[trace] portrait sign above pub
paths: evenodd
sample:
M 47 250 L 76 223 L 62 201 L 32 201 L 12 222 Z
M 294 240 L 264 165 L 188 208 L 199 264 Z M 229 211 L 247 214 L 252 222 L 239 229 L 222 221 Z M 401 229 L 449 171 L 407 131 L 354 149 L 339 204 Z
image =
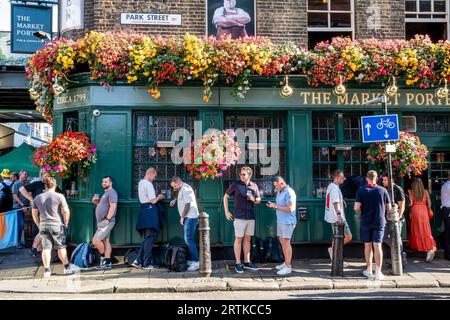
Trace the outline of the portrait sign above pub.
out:
M 207 0 L 206 4 L 207 6 L 207 26 L 206 35 L 211 36 L 222 37 L 223 35 L 230 34 L 232 39 L 248 36 L 256 36 L 256 17 L 255 0 Z

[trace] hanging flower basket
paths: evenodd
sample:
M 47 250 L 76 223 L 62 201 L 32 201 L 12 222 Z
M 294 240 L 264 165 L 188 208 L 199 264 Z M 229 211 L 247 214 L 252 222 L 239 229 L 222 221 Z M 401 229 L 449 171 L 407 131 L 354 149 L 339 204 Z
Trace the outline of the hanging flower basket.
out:
M 392 164 L 393 174 L 400 177 L 408 176 L 408 177 L 421 175 L 428 167 L 428 150 L 426 146 L 420 142 L 419 138 L 409 133 L 403 132 L 401 130 L 399 139 L 395 144 L 396 150 L 392 155 Z M 367 152 L 367 158 L 370 163 L 375 164 L 382 173 L 386 173 L 387 156 L 384 143 L 371 144 L 371 145 Z
M 209 134 L 196 141 L 191 143 L 191 152 L 187 154 L 184 154 L 184 160 L 185 166 L 190 175 L 197 179 L 214 179 L 222 176 L 224 171 L 228 169 L 230 166 L 235 165 L 240 156 L 241 151 L 237 143 L 234 139 L 234 131 L 213 131 Z
M 75 167 L 79 166 L 81 170 L 81 174 L 85 173 L 96 160 L 96 147 L 88 141 L 90 140 L 84 132 L 73 132 L 69 131 L 59 135 L 47 146 L 42 146 L 37 149 L 34 155 L 34 164 L 53 175 L 57 175 L 61 178 L 69 178 Z

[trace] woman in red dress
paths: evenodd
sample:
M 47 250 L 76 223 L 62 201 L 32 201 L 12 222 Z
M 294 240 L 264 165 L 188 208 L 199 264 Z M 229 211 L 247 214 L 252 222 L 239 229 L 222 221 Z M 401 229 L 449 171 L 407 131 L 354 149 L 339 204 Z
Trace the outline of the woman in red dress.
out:
M 426 261 L 431 262 L 434 257 L 436 249 L 436 244 L 431 232 L 429 210 L 431 210 L 431 202 L 429 194 L 424 188 L 421 179 L 417 178 L 412 183 L 411 188 L 408 192 L 412 203 L 411 206 L 411 216 L 409 240 L 410 247 L 421 252 L 427 252 Z

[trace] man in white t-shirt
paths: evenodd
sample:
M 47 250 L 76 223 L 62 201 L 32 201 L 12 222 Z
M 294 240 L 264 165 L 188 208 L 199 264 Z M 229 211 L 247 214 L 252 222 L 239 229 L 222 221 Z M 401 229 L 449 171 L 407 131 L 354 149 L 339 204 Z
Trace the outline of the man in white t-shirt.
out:
M 195 196 L 194 191 L 190 185 L 183 182 L 181 178 L 175 175 L 171 180 L 170 184 L 173 189 L 178 192 L 177 198 L 170 202 L 170 206 L 173 207 L 177 201 L 178 205 L 178 210 L 180 217 L 180 223 L 184 228 L 184 240 L 188 247 L 190 258 L 188 271 L 195 271 L 199 269 L 199 256 L 195 240 L 195 234 L 197 227 L 199 213 Z
M 326 193 L 325 217 L 325 221 L 332 224 L 332 229 L 334 234 L 333 224 L 338 223 L 344 223 L 344 245 L 351 241 L 352 235 L 348 224 L 345 217 L 344 205 L 344 201 L 342 193 L 339 187 L 344 181 L 346 179 L 342 170 L 335 170 L 333 176 L 333 182 L 329 184 Z M 328 250 L 331 260 L 332 258 L 333 248 L 329 246 Z

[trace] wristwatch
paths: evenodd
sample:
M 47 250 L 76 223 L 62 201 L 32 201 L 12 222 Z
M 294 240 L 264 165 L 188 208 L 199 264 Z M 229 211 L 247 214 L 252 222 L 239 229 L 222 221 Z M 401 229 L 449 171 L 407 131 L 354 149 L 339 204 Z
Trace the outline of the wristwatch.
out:
M 278 205 L 277 206 L 276 204 L 275 209 L 278 209 Z

